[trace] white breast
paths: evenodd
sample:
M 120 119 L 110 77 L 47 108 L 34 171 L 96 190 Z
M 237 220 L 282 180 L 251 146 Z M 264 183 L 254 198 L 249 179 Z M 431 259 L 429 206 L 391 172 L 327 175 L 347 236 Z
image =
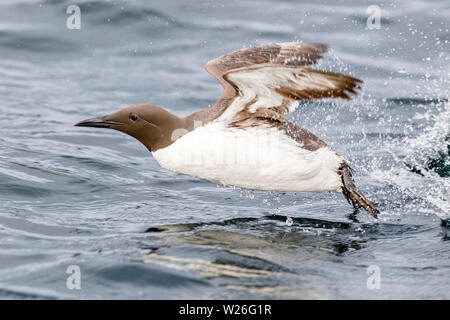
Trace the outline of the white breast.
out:
M 213 122 L 188 133 L 180 138 L 171 145 L 153 152 L 154 157 L 162 167 L 177 172 L 194 176 L 203 179 L 227 185 L 253 189 L 285 191 L 314 191 L 339 190 L 342 184 L 337 171 L 343 159 L 328 147 L 321 148 L 315 151 L 309 151 L 302 148 L 300 144 L 289 137 L 281 130 L 266 126 L 244 128 L 228 128 L 223 122 Z

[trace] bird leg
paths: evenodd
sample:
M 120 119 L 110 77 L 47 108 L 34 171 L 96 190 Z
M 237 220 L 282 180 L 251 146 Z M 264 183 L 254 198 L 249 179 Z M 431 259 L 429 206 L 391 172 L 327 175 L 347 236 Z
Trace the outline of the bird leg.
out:
M 353 180 L 352 175 L 351 169 L 348 164 L 344 162 L 341 166 L 338 171 L 341 177 L 342 183 L 343 184 L 342 188 L 342 192 L 348 202 L 352 204 L 355 209 L 362 207 L 373 216 L 377 218 L 379 211 L 356 187 Z

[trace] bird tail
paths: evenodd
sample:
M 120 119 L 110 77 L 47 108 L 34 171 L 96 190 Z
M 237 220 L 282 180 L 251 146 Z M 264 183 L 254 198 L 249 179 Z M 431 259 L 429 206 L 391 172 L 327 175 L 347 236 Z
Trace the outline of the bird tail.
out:
M 348 164 L 344 162 L 339 169 L 339 174 L 340 174 L 343 186 L 342 187 L 342 192 L 348 202 L 352 204 L 355 209 L 362 207 L 373 216 L 377 218 L 379 211 L 356 187 L 353 180 L 352 175 L 352 171 Z

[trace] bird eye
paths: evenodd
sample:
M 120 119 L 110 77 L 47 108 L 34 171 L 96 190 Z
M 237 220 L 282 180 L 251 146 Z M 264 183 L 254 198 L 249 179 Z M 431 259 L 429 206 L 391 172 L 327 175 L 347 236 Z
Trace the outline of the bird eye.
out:
M 138 120 L 138 116 L 134 114 L 132 114 L 131 113 L 130 118 L 132 121 L 137 121 Z

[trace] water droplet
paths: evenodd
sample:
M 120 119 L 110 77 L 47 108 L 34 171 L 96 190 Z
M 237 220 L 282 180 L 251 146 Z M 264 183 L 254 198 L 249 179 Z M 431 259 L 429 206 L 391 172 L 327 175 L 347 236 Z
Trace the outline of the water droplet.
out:
M 293 224 L 293 219 L 291 217 L 287 217 L 286 221 L 286 225 L 288 226 L 292 226 Z

